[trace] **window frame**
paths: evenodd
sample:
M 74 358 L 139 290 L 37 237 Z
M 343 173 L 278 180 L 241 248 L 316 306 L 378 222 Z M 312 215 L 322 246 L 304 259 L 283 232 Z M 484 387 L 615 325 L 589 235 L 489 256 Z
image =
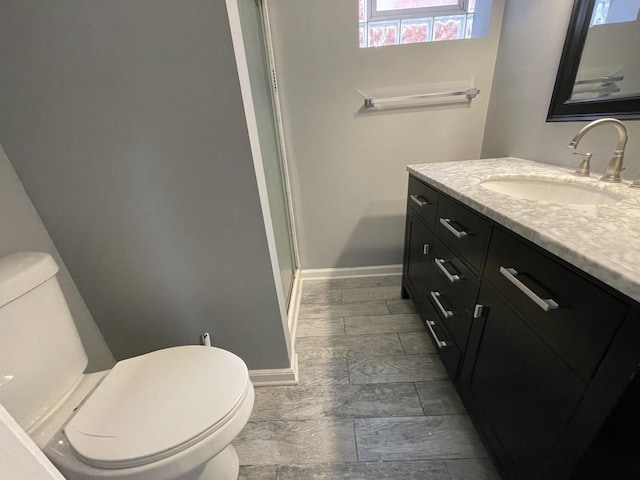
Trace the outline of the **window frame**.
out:
M 458 6 L 442 6 L 422 7 L 410 9 L 401 9 L 378 11 L 377 6 L 378 0 L 366 0 L 367 6 L 367 10 L 366 14 L 367 22 L 375 22 L 387 20 L 399 20 L 413 18 L 420 18 L 440 16 L 445 16 L 464 15 L 468 14 L 468 6 L 469 0 L 457 0 Z

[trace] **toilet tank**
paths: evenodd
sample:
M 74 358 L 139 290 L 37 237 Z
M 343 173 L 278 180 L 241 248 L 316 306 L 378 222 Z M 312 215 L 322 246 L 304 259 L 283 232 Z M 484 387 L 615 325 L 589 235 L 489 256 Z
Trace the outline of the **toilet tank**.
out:
M 58 267 L 52 257 L 46 253 L 24 252 L 10 255 L 0 259 L 0 402 L 21 426 L 27 431 L 51 410 L 79 380 L 87 364 L 87 358 L 68 307 L 56 278 Z

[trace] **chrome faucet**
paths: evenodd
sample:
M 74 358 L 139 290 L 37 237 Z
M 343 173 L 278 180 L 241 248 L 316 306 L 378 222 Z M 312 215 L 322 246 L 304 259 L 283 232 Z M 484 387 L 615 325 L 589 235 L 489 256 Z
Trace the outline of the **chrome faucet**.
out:
M 607 166 L 605 173 L 600 180 L 607 182 L 621 182 L 620 174 L 623 169 L 623 161 L 625 149 L 628 137 L 628 133 L 624 124 L 617 119 L 609 118 L 594 121 L 588 124 L 579 131 L 568 145 L 568 148 L 576 149 L 578 144 L 584 135 L 591 130 L 596 127 L 603 124 L 610 124 L 616 128 L 618 135 L 618 143 L 614 151 L 614 153 Z M 580 167 L 575 173 L 576 175 L 589 176 L 589 160 L 592 154 L 576 152 L 577 154 L 582 155 L 584 159 Z

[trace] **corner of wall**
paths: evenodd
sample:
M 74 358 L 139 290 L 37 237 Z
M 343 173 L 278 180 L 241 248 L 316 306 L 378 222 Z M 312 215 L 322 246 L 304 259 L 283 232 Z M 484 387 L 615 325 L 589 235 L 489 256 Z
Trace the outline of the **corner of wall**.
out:
M 60 254 L 55 246 L 2 147 L 0 145 L 0 202 L 4 207 L 0 212 L 0 256 L 20 251 L 42 251 L 51 254 L 59 265 L 58 279 L 76 324 L 77 329 L 89 358 L 88 371 L 96 371 L 111 368 L 115 362 L 114 358 L 76 286 Z

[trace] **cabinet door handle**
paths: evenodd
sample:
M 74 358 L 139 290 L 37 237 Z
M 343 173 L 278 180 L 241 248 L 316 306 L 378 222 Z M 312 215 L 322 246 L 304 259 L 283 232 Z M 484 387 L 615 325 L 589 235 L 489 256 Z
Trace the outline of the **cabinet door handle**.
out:
M 440 218 L 439 221 L 443 226 L 457 238 L 460 239 L 464 237 L 468 236 L 468 232 L 467 232 L 463 230 L 458 230 L 452 225 L 451 224 L 451 220 L 447 218 Z
M 449 318 L 453 316 L 453 312 L 444 308 L 439 298 L 441 295 L 440 293 L 435 291 L 431 291 L 430 294 L 434 301 L 436 305 L 441 312 L 445 318 Z
M 518 272 L 512 268 L 499 267 L 500 273 L 516 287 L 521 291 L 537 305 L 546 312 L 553 309 L 557 309 L 559 305 L 554 299 L 542 299 L 521 281 L 517 278 Z
M 414 194 L 415 195 L 410 195 L 410 199 L 420 207 L 424 206 L 429 205 L 428 201 L 422 197 Z
M 433 261 L 438 268 L 445 276 L 451 283 L 453 283 L 460 280 L 461 278 L 460 276 L 456 274 L 452 274 L 448 271 L 444 265 L 446 263 L 445 259 L 437 258 Z
M 436 325 L 434 321 L 429 321 L 429 319 L 426 323 L 426 324 L 429 330 L 439 349 L 441 349 L 447 346 L 447 344 L 445 341 L 441 341 L 437 336 L 435 332 L 432 327 Z

